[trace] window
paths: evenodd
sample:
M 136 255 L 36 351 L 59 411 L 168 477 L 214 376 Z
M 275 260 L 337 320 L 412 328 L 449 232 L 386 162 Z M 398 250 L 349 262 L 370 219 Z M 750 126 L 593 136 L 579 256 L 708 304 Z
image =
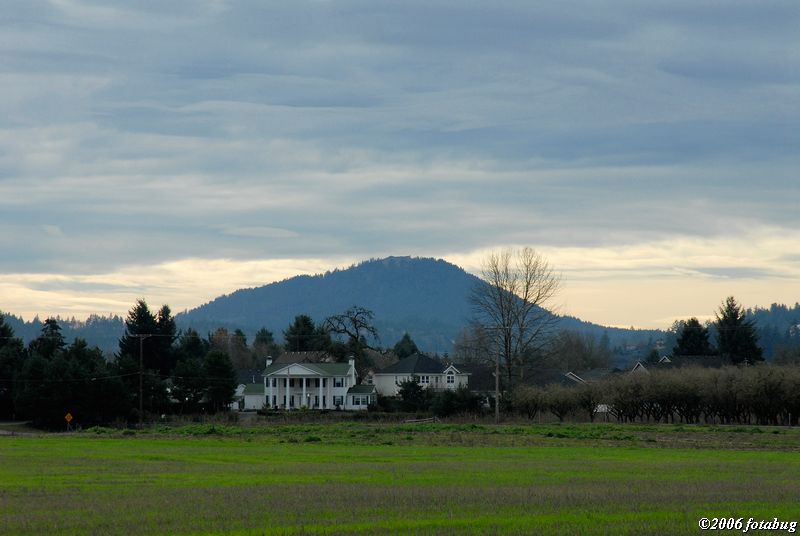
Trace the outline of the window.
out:
M 422 375 L 424 376 L 420 376 L 420 383 L 424 385 L 428 385 L 430 382 L 430 377 L 427 375 Z
M 333 403 L 334 407 L 343 405 L 343 397 L 341 396 L 334 396 L 333 399 Z
M 338 377 L 336 378 L 334 378 L 334 388 L 339 387 L 339 388 L 344 386 L 344 378 Z
M 370 403 L 370 396 L 366 395 L 353 395 L 352 400 L 352 406 L 368 406 Z
M 452 373 L 448 373 L 446 379 L 447 384 L 451 385 L 455 383 L 455 378 L 453 374 Z

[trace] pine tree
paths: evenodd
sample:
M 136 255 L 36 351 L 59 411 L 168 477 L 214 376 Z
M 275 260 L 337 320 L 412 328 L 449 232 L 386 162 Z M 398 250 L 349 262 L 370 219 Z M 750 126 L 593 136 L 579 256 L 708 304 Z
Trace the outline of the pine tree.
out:
M 673 350 L 673 355 L 678 356 L 704 356 L 713 355 L 714 351 L 711 346 L 709 340 L 709 333 L 707 328 L 701 324 L 697 318 L 693 317 L 688 320 L 680 323 L 680 330 L 676 344 Z
M 408 333 L 405 333 L 401 339 L 397 342 L 393 348 L 394 353 L 400 360 L 419 352 L 418 348 Z
M 762 349 L 757 344 L 758 339 L 755 327 L 752 321 L 746 320 L 743 308 L 738 305 L 733 296 L 727 298 L 717 313 L 715 325 L 717 329 L 718 349 L 720 355 L 734 364 L 751 364 L 757 361 L 763 361 Z

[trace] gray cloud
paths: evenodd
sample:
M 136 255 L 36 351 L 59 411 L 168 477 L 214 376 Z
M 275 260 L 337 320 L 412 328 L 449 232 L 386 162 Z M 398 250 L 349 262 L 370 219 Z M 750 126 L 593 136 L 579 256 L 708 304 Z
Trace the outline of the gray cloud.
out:
M 591 2 L 528 3 L 365 2 L 264 4 L 260 2 L 149 3 L 139 9 L 120 3 L 26 2 L 0 23 L 0 244 L 13 254 L 0 257 L 0 272 L 40 271 L 99 272 L 121 266 L 195 257 L 244 259 L 464 251 L 510 241 L 559 246 L 625 243 L 683 235 L 716 236 L 756 224 L 797 229 L 796 185 L 799 87 L 795 29 L 799 13 L 791 2 L 740 2 L 712 7 L 681 1 L 657 8 L 626 0 L 601 6 Z

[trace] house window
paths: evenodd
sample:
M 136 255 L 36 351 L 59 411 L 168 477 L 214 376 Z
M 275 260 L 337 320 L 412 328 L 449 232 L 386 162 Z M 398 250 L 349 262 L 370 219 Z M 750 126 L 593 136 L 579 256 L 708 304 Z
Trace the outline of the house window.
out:
M 424 385 L 428 385 L 430 382 L 430 377 L 427 375 L 422 375 L 424 376 L 420 376 L 420 383 Z
M 352 406 L 369 406 L 371 397 L 367 395 L 353 395 L 352 401 Z
M 453 374 L 451 373 L 449 374 L 447 374 L 446 380 L 447 384 L 451 385 L 455 383 L 455 378 Z
M 339 377 L 335 377 L 337 378 L 334 378 L 334 387 L 336 388 L 340 388 L 344 386 L 344 378 Z
M 343 405 L 343 397 L 341 396 L 334 396 L 333 399 L 333 403 L 334 407 Z

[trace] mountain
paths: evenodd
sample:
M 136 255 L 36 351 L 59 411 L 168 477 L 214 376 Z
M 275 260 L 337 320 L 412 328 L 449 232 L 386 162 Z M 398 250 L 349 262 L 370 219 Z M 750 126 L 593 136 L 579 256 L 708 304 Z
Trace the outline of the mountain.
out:
M 278 340 L 297 314 L 308 314 L 318 323 L 355 305 L 373 310 L 382 346 L 392 346 L 407 330 L 421 349 L 433 352 L 449 351 L 456 334 L 468 323 L 471 313 L 469 295 L 474 285 L 481 283 L 478 278 L 445 261 L 426 258 L 391 257 L 367 261 L 343 270 L 336 270 L 313 276 L 299 276 L 260 287 L 239 290 L 175 317 L 180 326 L 191 326 L 203 334 L 220 326 L 240 329 L 250 334 L 262 327 L 270 328 Z
M 392 347 L 407 331 L 422 351 L 443 353 L 452 351 L 453 342 L 472 316 L 469 296 L 475 285 L 482 284 L 479 278 L 448 262 L 430 258 L 390 257 L 360 263 L 349 268 L 312 276 L 298 276 L 260 287 L 237 290 L 175 317 L 180 330 L 192 326 L 203 336 L 219 328 L 242 329 L 251 342 L 256 331 L 263 327 L 270 329 L 280 343 L 284 331 L 298 314 L 308 314 L 318 323 L 355 305 L 374 311 L 381 346 Z M 668 331 L 610 328 L 569 317 L 560 317 L 559 327 L 594 336 L 598 341 L 604 334 L 622 363 L 645 357 L 651 348 L 660 342 L 663 353 L 669 353 L 675 342 L 674 333 Z M 800 346 L 800 303 L 790 307 L 774 304 L 768 308 L 756 308 L 747 311 L 747 316 L 756 323 L 765 355 L 769 360 L 777 349 Z M 103 317 L 94 315 L 86 320 L 58 319 L 67 343 L 79 336 L 111 355 L 117 351 L 118 341 L 124 331 L 124 320 L 118 316 Z M 40 334 L 42 323 L 38 318 L 27 322 L 8 313 L 1 313 L 16 334 L 27 342 Z
M 375 324 L 381 337 L 380 344 L 390 348 L 407 331 L 421 350 L 429 352 L 450 352 L 457 335 L 469 323 L 472 313 L 469 297 L 474 287 L 483 283 L 479 278 L 448 262 L 430 258 L 390 257 L 383 259 L 369 260 L 343 270 L 336 270 L 313 276 L 299 276 L 256 288 L 241 289 L 175 317 L 180 327 L 192 327 L 202 334 L 221 326 L 251 334 L 263 327 L 270 329 L 278 340 L 297 314 L 308 314 L 318 323 L 355 305 L 372 310 L 375 315 Z M 600 326 L 569 317 L 563 317 L 559 327 L 591 333 L 599 338 L 606 332 L 612 345 L 643 344 L 649 339 L 657 339 L 661 332 L 654 330 L 624 330 Z

